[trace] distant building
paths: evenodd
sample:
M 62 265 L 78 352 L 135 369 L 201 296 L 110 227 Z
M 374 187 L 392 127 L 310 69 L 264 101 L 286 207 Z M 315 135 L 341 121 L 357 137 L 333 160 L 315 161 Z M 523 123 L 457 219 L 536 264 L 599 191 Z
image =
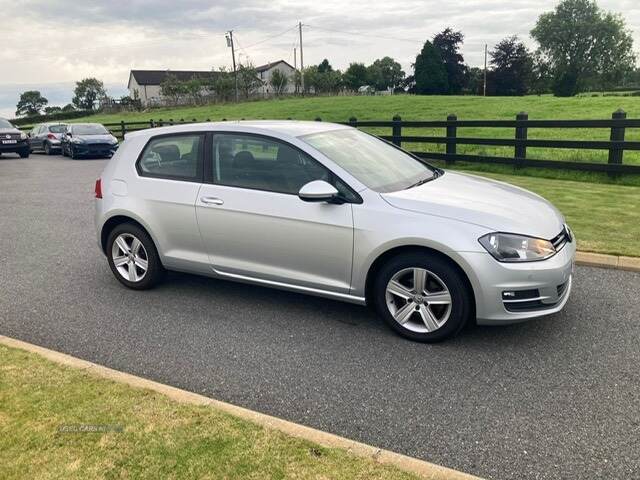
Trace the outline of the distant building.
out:
M 286 86 L 283 90 L 283 93 L 295 93 L 295 68 L 287 62 L 283 60 L 280 60 L 256 67 L 259 78 L 263 81 L 263 85 L 262 89 L 263 93 L 270 94 L 274 92 L 270 82 L 272 74 L 276 70 L 280 71 L 288 78 L 288 82 Z
M 163 103 L 160 86 L 163 81 L 170 75 L 174 76 L 181 81 L 188 81 L 195 77 L 199 79 L 206 80 L 213 79 L 220 72 L 208 71 L 190 71 L 168 70 L 131 70 L 128 83 L 129 96 L 132 98 L 138 98 L 143 106 L 156 105 Z
M 181 81 L 188 81 L 195 77 L 204 80 L 213 80 L 220 72 L 212 71 L 194 71 L 172 70 L 131 70 L 128 82 L 129 97 L 140 99 L 142 106 L 162 105 L 165 101 L 161 94 L 161 83 L 170 75 L 174 76 Z M 295 89 L 295 68 L 283 60 L 280 60 L 256 67 L 257 74 L 263 84 L 256 93 L 267 95 L 273 94 L 273 88 L 270 83 L 271 77 L 275 70 L 279 70 L 287 76 L 289 80 L 283 93 L 293 93 Z

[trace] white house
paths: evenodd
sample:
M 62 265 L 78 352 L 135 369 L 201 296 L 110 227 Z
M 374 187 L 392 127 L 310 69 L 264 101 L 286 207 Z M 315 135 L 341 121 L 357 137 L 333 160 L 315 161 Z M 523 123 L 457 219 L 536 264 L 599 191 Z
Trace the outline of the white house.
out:
M 256 68 L 259 77 L 263 83 L 262 92 L 266 94 L 271 94 L 275 92 L 270 82 L 273 72 L 278 70 L 288 78 L 288 81 L 285 87 L 282 91 L 282 93 L 295 93 L 295 73 L 296 69 L 287 62 L 283 60 L 280 60 L 256 67 Z

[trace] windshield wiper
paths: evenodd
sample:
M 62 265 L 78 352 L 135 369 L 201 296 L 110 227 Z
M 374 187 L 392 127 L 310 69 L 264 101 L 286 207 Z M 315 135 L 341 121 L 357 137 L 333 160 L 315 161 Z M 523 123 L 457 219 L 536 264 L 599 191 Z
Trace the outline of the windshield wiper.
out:
M 419 186 L 428 182 L 438 177 L 439 174 L 435 171 L 434 171 L 433 175 L 420 180 L 417 182 L 407 187 L 406 188 L 406 189 L 410 189 Z

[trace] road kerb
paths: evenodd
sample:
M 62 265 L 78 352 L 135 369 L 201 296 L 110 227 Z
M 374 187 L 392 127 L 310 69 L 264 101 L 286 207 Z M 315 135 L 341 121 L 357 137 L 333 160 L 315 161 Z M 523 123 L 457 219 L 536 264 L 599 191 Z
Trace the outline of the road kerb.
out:
M 579 265 L 589 266 L 605 268 L 640 272 L 640 258 L 634 257 L 618 256 L 594 253 L 578 251 L 576 255 L 576 263 Z
M 211 406 L 232 415 L 271 429 L 277 430 L 291 436 L 307 440 L 325 447 L 343 449 L 354 455 L 371 459 L 381 464 L 394 466 L 402 470 L 416 474 L 428 480 L 482 480 L 478 477 L 445 467 L 359 442 L 309 427 L 217 400 L 198 394 L 106 367 L 59 352 L 1 335 L 0 344 L 38 354 L 43 357 L 57 364 L 88 371 L 95 375 L 134 387 L 151 390 L 164 395 L 180 403 Z

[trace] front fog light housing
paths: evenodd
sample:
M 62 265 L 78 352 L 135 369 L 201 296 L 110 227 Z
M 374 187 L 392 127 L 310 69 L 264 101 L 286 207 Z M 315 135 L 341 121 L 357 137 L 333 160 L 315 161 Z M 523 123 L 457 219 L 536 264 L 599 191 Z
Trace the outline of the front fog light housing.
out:
M 556 250 L 551 242 L 547 240 L 522 235 L 503 233 L 491 233 L 479 238 L 480 244 L 497 260 L 501 262 L 526 262 L 544 260 L 554 255 Z

